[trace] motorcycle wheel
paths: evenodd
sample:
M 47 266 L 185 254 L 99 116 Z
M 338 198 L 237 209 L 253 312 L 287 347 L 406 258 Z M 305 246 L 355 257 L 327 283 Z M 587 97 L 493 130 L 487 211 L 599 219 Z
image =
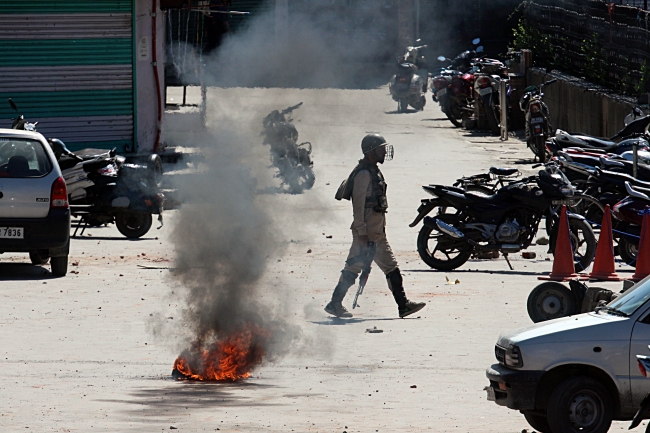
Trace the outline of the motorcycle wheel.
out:
M 536 150 L 536 155 L 538 158 L 540 163 L 545 163 L 546 161 L 546 155 L 545 140 L 543 136 L 536 136 L 533 138 L 534 142 L 534 147 Z
M 402 99 L 398 101 L 398 111 L 399 113 L 403 113 L 407 112 L 408 106 L 408 102 L 406 99 Z
M 589 223 L 582 219 L 569 217 L 569 229 L 574 255 L 574 262 L 575 272 L 580 272 L 586 269 L 593 261 L 595 254 L 597 244 L 594 232 Z M 551 250 L 554 254 L 557 237 L 557 231 L 554 225 L 551 229 L 552 235 L 550 235 L 551 241 Z
M 417 246 L 418 252 L 423 261 L 429 266 L 438 270 L 452 270 L 461 266 L 469 260 L 473 250 L 472 246 L 465 242 L 454 239 L 436 229 L 424 225 L 419 233 L 417 240 Z M 444 222 L 453 226 L 459 225 L 459 219 L 457 214 L 444 214 L 436 216 Z
M 557 318 L 570 316 L 578 313 L 577 302 L 573 293 L 570 289 L 558 282 L 545 282 L 534 288 L 529 295 L 527 302 L 527 308 L 529 316 L 534 323 L 550 320 Z
M 152 184 L 159 188 L 162 186 L 163 180 L 163 170 L 162 161 L 159 155 L 153 154 L 148 157 L 147 162 L 147 168 L 149 171 L 149 179 Z
M 500 129 L 498 120 L 496 116 L 496 110 L 493 103 L 486 107 L 485 108 L 486 117 L 489 128 L 493 135 L 500 135 L 501 130 Z
M 118 231 L 128 238 L 140 238 L 148 232 L 152 225 L 152 217 L 150 213 L 129 211 L 131 212 L 121 212 L 115 216 L 115 221 Z
M 635 266 L 638 253 L 638 243 L 632 241 L 626 237 L 622 236 L 618 242 L 618 252 L 622 260 L 627 264 L 631 266 Z
M 310 166 L 300 165 L 294 168 L 291 178 L 284 179 L 289 187 L 290 193 L 295 194 L 299 194 L 306 190 L 308 190 L 312 188 L 315 182 L 315 175 Z
M 444 113 L 454 126 L 458 127 L 462 127 L 462 123 L 463 119 L 462 115 L 463 113 L 459 104 L 454 103 L 450 101 L 446 104 L 447 106 L 445 111 L 444 109 Z

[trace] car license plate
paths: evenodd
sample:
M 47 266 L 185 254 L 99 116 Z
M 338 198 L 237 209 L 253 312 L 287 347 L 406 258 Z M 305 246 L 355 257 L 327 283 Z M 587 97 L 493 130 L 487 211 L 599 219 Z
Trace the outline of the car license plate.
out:
M 490 401 L 496 401 L 496 397 L 495 392 L 493 387 L 489 386 L 487 387 L 485 387 L 485 389 L 487 393 L 487 400 Z
M 542 117 L 534 117 L 530 119 L 530 123 L 533 124 L 543 123 L 544 122 L 544 118 Z
M 436 93 L 437 96 L 439 97 L 443 96 L 447 93 L 447 89 L 445 88 L 441 88 L 443 89 L 439 89 Z
M 479 94 L 483 96 L 484 95 L 486 95 L 492 93 L 492 88 L 490 87 L 486 87 L 488 88 L 481 89 L 479 90 Z
M 0 238 L 23 239 L 24 237 L 24 228 L 22 227 L 0 227 Z

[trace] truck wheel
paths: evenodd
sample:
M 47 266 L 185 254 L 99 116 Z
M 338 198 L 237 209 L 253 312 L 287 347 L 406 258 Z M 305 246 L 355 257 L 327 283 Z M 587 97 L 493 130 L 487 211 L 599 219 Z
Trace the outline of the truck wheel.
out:
M 559 384 L 551 394 L 547 410 L 549 426 L 553 432 L 579 433 L 606 433 L 611 426 L 613 415 L 613 402 L 606 388 L 596 379 L 586 376 L 579 376 L 569 378 Z
M 55 257 L 51 257 L 51 271 L 54 276 L 61 277 L 67 275 L 68 259 L 68 255 L 63 256 Z
M 550 429 L 547 417 L 543 415 L 537 413 L 533 413 L 530 411 L 522 411 L 522 413 L 529 424 L 533 429 L 539 433 L 551 433 L 551 429 Z
M 539 285 L 532 290 L 527 301 L 527 308 L 529 316 L 533 322 L 537 323 L 557 318 L 570 316 L 578 313 L 575 296 L 571 290 L 558 282 L 546 282 Z

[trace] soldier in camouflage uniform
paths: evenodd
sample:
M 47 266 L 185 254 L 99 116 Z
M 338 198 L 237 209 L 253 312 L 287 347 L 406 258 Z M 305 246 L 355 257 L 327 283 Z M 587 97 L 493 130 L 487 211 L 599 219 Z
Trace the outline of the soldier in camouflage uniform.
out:
M 409 301 L 405 296 L 401 273 L 385 234 L 387 203 L 385 180 L 377 164 L 392 159 L 393 149 L 381 135 L 369 133 L 362 141 L 361 145 L 364 156 L 337 193 L 337 199 L 352 199 L 354 220 L 351 227 L 353 240 L 346 263 L 331 300 L 325 308 L 326 312 L 338 317 L 349 318 L 353 315 L 341 304 L 349 288 L 354 285 L 357 275 L 361 272 L 363 264 L 361 258 L 370 241 L 377 245 L 374 261 L 385 274 L 390 289 L 398 306 L 398 315 L 403 318 L 420 310 L 427 304 Z

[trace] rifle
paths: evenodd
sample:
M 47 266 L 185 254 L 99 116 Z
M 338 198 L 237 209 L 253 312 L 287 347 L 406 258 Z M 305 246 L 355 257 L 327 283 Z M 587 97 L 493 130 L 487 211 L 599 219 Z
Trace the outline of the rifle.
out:
M 362 273 L 359 278 L 359 285 L 352 306 L 354 310 L 359 305 L 357 301 L 359 297 L 363 292 L 365 286 L 367 282 L 371 269 L 372 262 L 376 253 L 376 246 L 375 242 L 368 242 L 367 248 L 362 248 L 362 253 L 356 258 L 360 258 L 363 263 Z

